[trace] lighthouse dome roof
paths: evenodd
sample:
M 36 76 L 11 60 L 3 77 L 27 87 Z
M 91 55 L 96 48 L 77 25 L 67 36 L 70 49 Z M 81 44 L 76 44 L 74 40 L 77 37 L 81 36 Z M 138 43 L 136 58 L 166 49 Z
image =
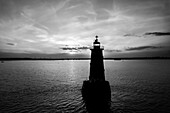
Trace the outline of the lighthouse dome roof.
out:
M 100 42 L 98 40 L 98 36 L 96 36 L 96 38 L 94 42 L 94 44 L 100 44 Z

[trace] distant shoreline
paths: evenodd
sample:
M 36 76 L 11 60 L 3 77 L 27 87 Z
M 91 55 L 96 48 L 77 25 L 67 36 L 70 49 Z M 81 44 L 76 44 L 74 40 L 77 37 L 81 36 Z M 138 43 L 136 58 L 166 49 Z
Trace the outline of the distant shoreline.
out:
M 6 61 L 21 60 L 90 60 L 90 58 L 0 58 L 0 61 Z M 123 58 L 104 58 L 104 60 L 170 60 L 170 57 L 135 57 L 125 58 L 121 57 Z

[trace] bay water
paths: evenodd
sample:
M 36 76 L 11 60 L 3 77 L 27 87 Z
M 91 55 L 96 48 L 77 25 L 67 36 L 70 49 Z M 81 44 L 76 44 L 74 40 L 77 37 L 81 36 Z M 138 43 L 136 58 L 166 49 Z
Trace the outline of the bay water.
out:
M 86 108 L 83 102 L 81 94 L 81 89 L 83 81 L 88 79 L 90 66 L 90 60 L 54 60 L 26 61 L 22 61 L 5 61 L 4 63 L 0 63 L 0 112 L 3 113 L 69 113 L 87 113 Z M 128 60 L 120 61 L 108 60 L 104 60 L 105 68 L 105 74 L 106 80 L 110 82 L 111 88 L 111 112 L 116 113 L 169 113 L 170 107 L 170 60 Z

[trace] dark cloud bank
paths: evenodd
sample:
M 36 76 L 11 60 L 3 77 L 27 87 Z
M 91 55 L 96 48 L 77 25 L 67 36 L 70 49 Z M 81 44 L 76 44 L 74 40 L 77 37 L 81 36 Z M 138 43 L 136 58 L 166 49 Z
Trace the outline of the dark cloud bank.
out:
M 158 49 L 163 47 L 151 46 L 141 46 L 137 47 L 130 47 L 124 50 L 127 51 L 133 51 L 140 50 L 153 49 Z
M 77 47 L 73 47 L 65 46 L 67 47 L 62 47 L 59 49 L 66 50 L 86 50 L 91 48 L 86 46 Z
M 160 36 L 169 36 L 170 34 L 170 32 L 147 32 L 149 33 L 145 33 L 145 35 L 149 35 Z
M 140 46 L 138 47 L 130 47 L 126 48 L 123 50 L 116 50 L 112 49 L 114 50 L 110 50 L 108 49 L 104 51 L 109 52 L 119 52 L 132 51 L 139 51 L 151 49 L 149 50 L 153 49 L 151 50 L 156 49 L 160 49 L 165 47 L 159 46 Z
M 146 32 L 146 33 L 142 35 L 147 36 L 152 35 L 155 36 L 170 36 L 170 32 Z M 126 34 L 122 36 L 126 37 L 142 37 L 142 36 L 134 34 Z

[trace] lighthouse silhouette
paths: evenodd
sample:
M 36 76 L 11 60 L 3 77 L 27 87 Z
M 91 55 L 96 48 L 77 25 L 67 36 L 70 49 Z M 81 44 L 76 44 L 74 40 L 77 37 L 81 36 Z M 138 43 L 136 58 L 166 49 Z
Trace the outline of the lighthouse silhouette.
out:
M 108 81 L 105 81 L 105 76 L 103 58 L 103 53 L 104 47 L 100 45 L 100 43 L 98 40 L 98 36 L 96 36 L 96 38 L 91 49 L 91 54 L 90 71 L 89 80 L 87 80 L 83 81 L 82 92 L 82 96 L 86 106 L 87 111 L 91 113 L 98 112 L 105 112 L 105 113 L 110 111 L 111 94 L 110 85 Z

